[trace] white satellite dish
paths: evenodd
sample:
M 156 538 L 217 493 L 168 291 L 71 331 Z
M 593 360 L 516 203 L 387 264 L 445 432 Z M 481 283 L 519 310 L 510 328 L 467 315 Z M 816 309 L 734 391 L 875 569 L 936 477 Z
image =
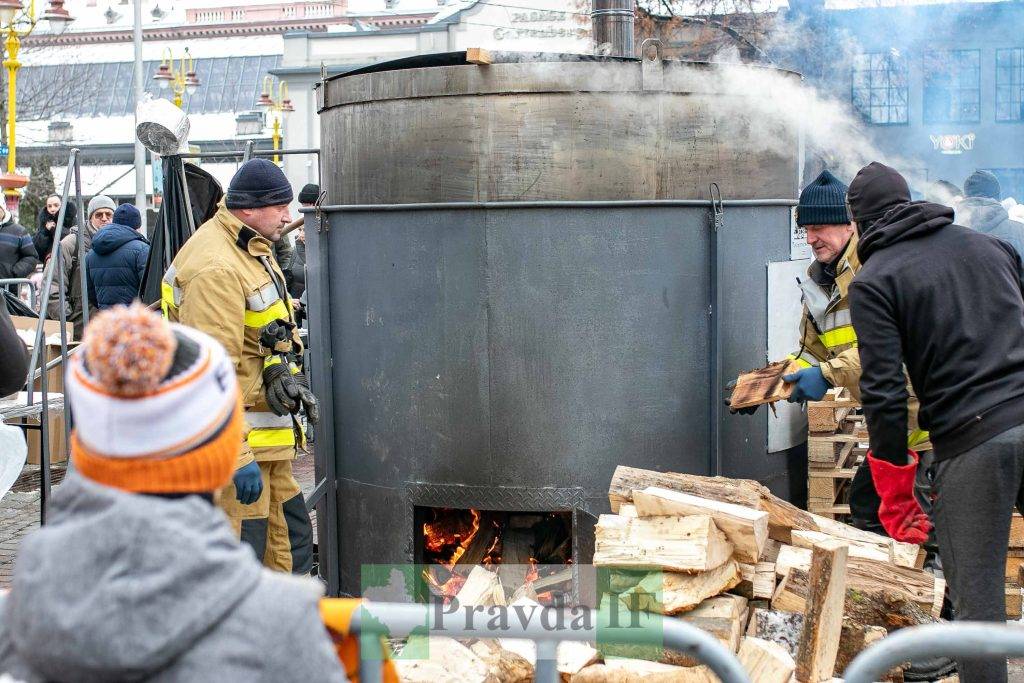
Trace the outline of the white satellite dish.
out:
M 190 125 L 187 115 L 180 109 L 167 100 L 159 99 L 149 99 L 138 104 L 136 134 L 140 142 L 153 153 L 164 156 L 188 151 L 188 137 Z

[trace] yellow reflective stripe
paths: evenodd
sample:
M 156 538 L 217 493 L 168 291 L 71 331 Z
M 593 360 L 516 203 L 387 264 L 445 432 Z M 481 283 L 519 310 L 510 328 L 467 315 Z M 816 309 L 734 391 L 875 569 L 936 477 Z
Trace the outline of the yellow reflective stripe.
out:
M 852 325 L 848 325 L 832 329 L 822 333 L 819 336 L 820 341 L 829 349 L 842 345 L 855 344 L 857 341 L 856 333 Z
M 273 355 L 266 358 L 264 362 L 264 369 L 268 367 L 282 363 L 281 357 L 277 355 Z
M 288 320 L 290 317 L 288 307 L 282 300 L 278 299 L 277 301 L 265 310 L 259 311 L 246 310 L 244 317 L 244 326 L 259 329 L 278 319 L 283 319 Z
M 291 415 L 279 416 L 272 412 L 252 411 L 245 412 L 245 420 L 251 429 L 266 429 L 289 428 L 293 425 Z
M 178 307 L 174 294 L 174 288 L 169 284 L 165 282 L 161 282 L 161 309 L 165 318 L 169 318 L 169 309 Z
M 247 441 L 249 447 L 254 448 L 282 447 L 295 445 L 295 436 L 292 427 L 286 428 L 260 429 L 251 429 L 248 434 Z
M 246 297 L 247 307 L 253 311 L 264 311 L 281 299 L 277 291 L 276 285 L 272 282 L 265 285 L 250 296 Z
M 911 431 L 908 436 L 908 447 L 912 448 L 929 440 L 930 438 L 929 432 L 918 428 Z
M 801 369 L 805 369 L 813 366 L 814 364 L 802 357 L 797 357 L 791 354 L 788 354 L 787 359 L 795 362 Z

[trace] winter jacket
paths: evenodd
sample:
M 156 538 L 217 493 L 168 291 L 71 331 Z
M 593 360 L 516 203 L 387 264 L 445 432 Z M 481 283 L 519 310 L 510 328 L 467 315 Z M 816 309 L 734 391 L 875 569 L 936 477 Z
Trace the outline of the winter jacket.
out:
M 222 343 L 233 360 L 240 385 L 248 430 L 237 466 L 241 467 L 253 461 L 274 461 L 294 458 L 296 452 L 295 427 L 292 416 L 278 416 L 269 409 L 264 396 L 262 371 L 279 359 L 259 342 L 260 330 L 272 321 L 282 319 L 294 322 L 294 313 L 284 285 L 284 277 L 273 256 L 271 242 L 246 226 L 226 209 L 222 202 L 217 214 L 201 226 L 179 251 L 163 278 L 162 305 L 166 318 L 202 330 Z M 301 344 L 296 329 L 293 338 L 295 352 L 301 354 Z
M 39 262 L 35 248 L 26 229 L 12 218 L 12 219 L 0 226 L 0 279 L 15 278 L 26 278 L 35 271 L 36 266 Z
M 49 258 L 54 240 L 54 231 L 45 229 L 46 223 L 50 221 L 56 222 L 57 216 L 50 215 L 44 206 L 40 211 L 36 225 L 36 231 L 32 238 L 38 257 L 43 261 Z M 64 225 L 61 231 L 61 239 L 70 234 L 71 230 L 75 225 L 77 208 L 73 202 L 69 202 L 66 209 Z
M 26 382 L 29 362 L 29 356 L 26 346 L 17 333 L 9 314 L 5 301 L 0 297 L 0 397 L 6 396 L 20 390 Z
M 980 232 L 988 234 L 1006 241 L 1016 249 L 1019 254 L 1024 255 L 1024 224 L 1010 219 L 1007 209 L 997 200 L 981 197 L 968 197 L 961 200 L 956 206 L 956 219 L 960 224 Z
M 76 228 L 60 242 L 67 320 L 74 324 L 74 339 L 81 340 L 84 326 L 83 313 L 84 294 L 82 290 L 78 240 L 79 235 L 83 234 L 82 256 L 87 257 L 92 247 L 92 241 L 98 230 L 88 220 L 84 231 Z M 50 311 L 55 313 L 58 300 L 58 282 L 56 276 L 50 290 Z M 90 316 L 96 312 L 95 307 L 90 307 Z M 52 313 L 47 314 L 52 319 L 59 319 Z
M 92 249 L 86 258 L 88 295 L 90 306 L 102 309 L 118 304 L 129 304 L 138 297 L 149 254 L 149 242 L 137 231 L 127 226 L 116 224 L 109 224 L 100 230 L 92 240 Z
M 293 299 L 299 299 L 305 291 L 306 283 L 305 265 L 306 261 L 305 254 L 305 242 L 300 240 L 296 239 L 293 253 L 291 261 L 291 282 L 289 286 L 289 291 Z
M 905 460 L 907 418 L 904 364 L 920 401 L 920 426 L 930 431 L 937 461 L 951 458 L 1024 421 L 1024 268 L 1017 252 L 1006 242 L 952 223 L 953 209 L 937 204 L 919 201 L 898 205 L 862 233 L 858 252 L 863 265 L 850 288 L 851 312 L 858 339 L 862 367 L 861 396 L 874 456 L 903 464 Z
M 345 677 L 317 609 L 321 588 L 311 579 L 276 574 L 260 567 L 248 546 L 240 545 L 221 511 L 196 495 L 173 499 L 128 493 L 107 487 L 70 472 L 49 503 L 47 525 L 28 535 L 21 544 L 10 593 L 0 600 L 0 679 L 30 683 L 75 681 L 84 683 L 145 680 L 155 683 L 210 681 L 284 682 L 345 681 Z

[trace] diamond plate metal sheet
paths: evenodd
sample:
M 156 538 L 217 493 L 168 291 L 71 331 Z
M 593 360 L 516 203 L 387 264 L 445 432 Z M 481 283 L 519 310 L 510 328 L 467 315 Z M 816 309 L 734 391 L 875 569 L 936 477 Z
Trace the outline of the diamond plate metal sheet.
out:
M 413 506 L 444 507 L 506 511 L 540 512 L 547 511 L 586 509 L 584 489 L 579 487 L 562 488 L 548 487 L 541 488 L 476 486 L 420 483 L 408 483 L 407 490 L 409 500 Z

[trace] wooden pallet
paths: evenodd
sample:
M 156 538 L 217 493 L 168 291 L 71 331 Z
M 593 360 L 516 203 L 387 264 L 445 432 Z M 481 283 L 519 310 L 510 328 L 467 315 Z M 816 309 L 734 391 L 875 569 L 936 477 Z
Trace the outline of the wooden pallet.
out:
M 831 389 L 823 401 L 809 403 L 807 408 L 809 427 L 808 450 L 808 508 L 811 512 L 834 519 L 849 515 L 848 494 L 850 484 L 860 463 L 866 455 L 867 433 L 863 416 L 857 412 L 859 406 L 843 388 Z

